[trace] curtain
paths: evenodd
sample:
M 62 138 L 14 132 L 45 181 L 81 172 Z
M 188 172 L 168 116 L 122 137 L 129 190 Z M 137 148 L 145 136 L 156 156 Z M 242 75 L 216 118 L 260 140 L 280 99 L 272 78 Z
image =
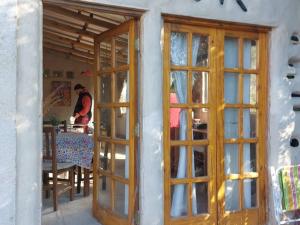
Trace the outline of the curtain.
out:
M 187 53 L 186 36 L 182 33 L 171 33 L 171 56 L 172 64 L 179 65 L 187 65 Z M 174 186 L 172 201 L 171 210 L 171 216 L 176 217 L 181 216 L 186 210 L 186 186 L 182 184 Z M 186 72 L 180 71 L 176 71 L 171 74 L 174 81 L 178 103 L 185 103 L 187 98 L 187 76 Z M 184 178 L 186 175 L 186 160 L 187 162 L 186 153 L 186 147 L 180 145 L 178 167 L 177 174 L 176 178 Z M 180 115 L 179 140 L 186 140 L 187 121 L 186 116 L 186 111 L 181 109 Z
M 230 73 L 224 73 L 224 99 L 225 103 L 237 103 L 238 91 L 238 74 Z M 238 110 L 236 109 L 229 108 L 224 110 L 224 132 L 225 138 L 238 138 Z M 224 63 L 225 68 L 234 68 L 238 67 L 238 48 L 237 39 L 233 38 L 225 38 L 224 45 Z M 229 174 L 231 173 L 238 172 L 238 148 L 234 144 L 230 144 L 224 146 L 225 174 Z M 234 193 L 236 188 L 235 182 L 226 181 L 226 185 L 225 200 L 226 198 L 225 206 L 226 210 L 231 210 L 238 209 L 239 195 Z
M 252 68 L 251 61 L 251 40 L 245 40 L 244 43 L 244 67 L 247 68 Z M 243 114 L 244 122 L 243 120 L 243 125 L 244 137 L 246 138 L 250 138 L 250 132 L 251 128 L 250 119 L 250 110 L 249 109 L 245 110 L 244 110 Z M 250 144 L 245 144 L 243 148 L 244 152 L 244 166 L 245 164 L 244 170 L 247 171 L 251 171 L 251 157 Z M 244 182 L 244 200 L 245 208 L 251 208 L 251 182 Z M 250 103 L 250 93 L 251 79 L 250 75 L 246 75 L 248 76 L 244 76 L 244 95 L 243 100 L 244 98 L 244 103 Z
M 172 64 L 179 65 L 187 65 L 187 45 L 186 38 L 185 34 L 181 33 L 171 33 L 171 58 Z M 180 216 L 187 213 L 187 201 L 187 186 L 182 184 L 174 186 L 172 201 L 171 210 L 171 216 L 176 217 Z M 178 103 L 187 103 L 187 73 L 182 71 L 171 72 L 171 77 L 173 78 L 175 85 L 176 92 Z M 179 146 L 179 158 L 177 174 L 176 178 L 182 178 L 186 177 L 187 159 L 187 149 L 183 146 Z M 180 110 L 180 117 L 179 140 L 186 140 L 187 126 L 187 116 L 185 110 Z M 192 50 L 194 65 L 196 61 L 200 40 L 200 36 L 196 36 L 198 37 L 193 38 L 193 48 Z M 195 187 L 193 184 L 193 212 L 197 213 L 196 196 Z M 193 165 L 193 174 L 195 174 L 194 169 L 195 169 Z
M 225 138 L 238 138 L 238 110 L 234 109 L 225 109 L 224 116 L 224 126 Z M 238 95 L 238 74 L 229 73 L 225 74 L 224 87 L 225 92 L 224 95 L 225 103 L 237 103 Z M 235 173 L 239 173 L 238 164 L 239 161 L 238 156 L 238 150 L 237 145 L 227 144 L 229 145 L 225 145 L 225 174 Z M 237 39 L 229 38 L 225 38 L 225 68 L 233 68 L 238 66 L 238 52 Z M 239 204 L 238 196 L 235 192 L 237 183 L 232 182 L 228 182 L 226 186 L 226 209 L 238 209 L 238 202 Z M 251 81 L 250 75 L 243 75 L 243 103 L 250 104 L 250 91 Z M 251 40 L 244 40 L 244 68 L 252 69 L 251 60 Z M 248 109 L 243 111 L 243 126 L 244 138 L 250 138 L 250 110 Z M 245 144 L 243 147 L 244 153 L 243 157 L 245 164 L 244 171 L 251 171 L 251 167 L 250 144 Z M 244 203 L 246 208 L 251 208 L 251 182 L 244 182 Z

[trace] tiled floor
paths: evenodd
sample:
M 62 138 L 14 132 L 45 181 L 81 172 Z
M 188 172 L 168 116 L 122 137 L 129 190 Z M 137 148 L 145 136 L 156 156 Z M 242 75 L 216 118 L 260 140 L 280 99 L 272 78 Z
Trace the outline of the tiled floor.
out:
M 89 197 L 83 197 L 82 194 L 75 195 L 75 199 L 73 201 L 69 201 L 68 194 L 62 195 L 59 199 L 58 210 L 54 213 L 52 203 L 52 198 L 43 201 L 42 218 L 42 225 L 101 225 L 97 220 L 93 218 L 91 210 L 92 202 L 92 196 L 90 193 Z

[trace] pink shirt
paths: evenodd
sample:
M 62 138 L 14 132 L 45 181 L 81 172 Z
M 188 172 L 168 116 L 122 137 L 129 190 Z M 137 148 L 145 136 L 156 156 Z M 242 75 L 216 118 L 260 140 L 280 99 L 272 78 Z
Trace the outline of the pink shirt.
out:
M 178 128 L 180 125 L 180 121 L 179 117 L 181 109 L 179 108 L 170 108 L 170 127 L 173 128 Z M 170 96 L 170 101 L 171 105 L 173 103 L 178 103 L 178 102 L 177 98 L 176 93 L 171 93 Z

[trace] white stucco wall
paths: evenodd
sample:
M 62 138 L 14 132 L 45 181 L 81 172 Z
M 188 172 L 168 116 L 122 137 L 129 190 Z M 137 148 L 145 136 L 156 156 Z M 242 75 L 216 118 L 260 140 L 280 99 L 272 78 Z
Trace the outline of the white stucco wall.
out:
M 17 67 L 16 60 L 17 56 L 16 35 L 17 21 L 16 17 L 17 13 L 17 7 L 16 9 L 17 0 L 5 0 L 0 2 L 0 27 L 4 28 L 6 29 L 0 29 L 0 69 L 0 93 L 1 97 L 0 102 L 0 168 L 0 225 L 11 225 L 15 224 L 15 211 L 16 189 L 16 118 L 16 79 Z
M 92 0 L 94 2 L 148 9 L 141 21 L 141 100 L 141 122 L 140 193 L 141 225 L 163 225 L 163 190 L 162 111 L 162 67 L 161 34 L 162 20 L 160 16 L 162 12 L 196 17 L 275 26 L 270 36 L 270 71 L 269 98 L 270 110 L 269 114 L 268 167 L 299 162 L 300 157 L 298 153 L 299 148 L 291 149 L 289 145 L 289 139 L 292 134 L 300 136 L 300 113 L 296 114 L 292 112 L 292 105 L 295 100 L 291 100 L 289 96 L 292 89 L 296 89 L 300 81 L 299 77 L 290 83 L 284 79 L 289 54 L 299 54 L 289 49 L 289 36 L 295 30 L 300 29 L 299 18 L 300 2 L 296 0 L 244 0 L 249 12 L 244 13 L 234 1 L 225 1 L 224 6 L 220 6 L 218 0 L 204 0 L 197 2 L 190 0 Z M 38 154 L 40 147 L 39 139 L 41 132 L 40 119 L 41 71 L 40 38 L 41 32 L 39 24 L 40 11 L 37 5 L 38 0 L 23 0 L 18 2 L 22 9 L 19 14 L 19 25 L 17 35 L 18 43 L 15 38 L 16 23 L 14 11 L 14 7 L 17 1 L 0 0 L 0 23 L 3 27 L 0 31 L 0 63 L 1 67 L 0 80 L 1 105 L 0 118 L 8 123 L 0 123 L 1 156 L 0 161 L 0 177 L 7 178 L 7 183 L 0 183 L 0 224 L 30 224 L 35 225 L 40 223 L 38 208 L 40 197 L 35 193 L 39 193 L 40 167 Z M 275 225 L 272 207 L 272 194 L 269 190 L 269 205 L 270 211 L 268 224 Z M 18 115 L 17 126 L 17 137 L 14 117 L 16 110 Z M 17 192 L 14 191 L 16 181 L 14 177 L 17 172 Z M 15 80 L 17 68 L 18 74 L 17 86 Z M 16 54 L 16 42 L 19 46 Z M 7 149 L 11 149 L 9 154 L 2 154 L 7 153 Z M 30 155 L 26 154 L 28 150 L 30 148 Z M 5 205 L 1 199 L 6 199 Z M 21 178 L 26 174 L 27 178 Z

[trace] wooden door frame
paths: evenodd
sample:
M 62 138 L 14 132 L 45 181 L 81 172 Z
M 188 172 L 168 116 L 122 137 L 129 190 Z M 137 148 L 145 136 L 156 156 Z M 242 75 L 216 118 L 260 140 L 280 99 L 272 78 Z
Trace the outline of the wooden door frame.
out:
M 121 143 L 129 145 L 130 152 L 129 155 L 129 172 L 128 183 L 127 183 L 129 192 L 128 195 L 128 215 L 126 219 L 118 215 L 111 210 L 105 209 L 98 205 L 99 193 L 98 189 L 99 183 L 99 179 L 100 174 L 105 175 L 106 172 L 100 172 L 99 167 L 99 157 L 100 143 L 99 134 L 100 136 L 99 127 L 95 130 L 95 135 L 94 142 L 95 146 L 94 157 L 94 162 L 93 169 L 94 173 L 93 206 L 93 215 L 100 221 L 109 221 L 107 224 L 131 225 L 134 220 L 138 200 L 137 183 L 136 158 L 137 156 L 137 139 L 135 131 L 137 120 L 137 56 L 135 47 L 137 19 L 132 19 L 114 28 L 105 32 L 104 32 L 95 38 L 95 75 L 94 82 L 96 87 L 99 85 L 100 73 L 106 72 L 115 73 L 115 68 L 108 71 L 101 71 L 99 62 L 100 52 L 100 41 L 108 38 L 112 38 L 119 34 L 128 33 L 128 43 L 129 65 L 121 66 L 123 70 L 129 71 L 129 103 L 110 103 L 105 105 L 118 106 L 122 106 L 129 107 L 130 114 L 129 115 L 129 135 L 128 140 L 118 140 L 114 144 Z M 96 124 L 100 124 L 99 111 L 102 105 L 106 103 L 101 104 L 99 101 L 95 102 L 94 112 Z M 99 100 L 100 92 L 98 88 L 95 88 L 95 100 Z M 115 47 L 113 44 L 112 47 L 111 52 L 115 51 Z M 112 54 L 112 61 L 115 62 L 114 54 Z M 114 63 L 112 63 L 112 67 L 114 68 Z M 111 126 L 114 127 L 114 121 Z M 113 201 L 113 197 L 111 201 Z
M 266 156 L 268 139 L 267 136 L 268 121 L 267 123 L 268 113 L 268 80 L 269 76 L 268 71 L 269 62 L 268 49 L 268 34 L 271 29 L 270 27 L 236 23 L 194 18 L 164 14 L 164 67 L 164 95 L 163 99 L 164 107 L 164 169 L 164 203 L 165 207 L 164 212 L 164 217 L 165 225 L 169 225 L 171 220 L 170 221 L 169 209 L 166 208 L 170 206 L 171 193 L 169 192 L 170 180 L 170 165 L 169 150 L 167 149 L 170 145 L 169 134 L 169 129 L 167 123 L 169 123 L 168 116 L 165 115 L 169 113 L 169 108 L 168 83 L 170 68 L 169 64 L 170 60 L 170 50 L 169 46 L 170 38 L 170 24 L 181 25 L 181 24 L 204 28 L 214 28 L 217 30 L 224 30 L 222 31 L 237 33 L 236 31 L 256 33 L 260 41 L 259 48 L 259 73 L 264 75 L 259 78 L 257 90 L 259 94 L 258 98 L 260 109 L 258 112 L 258 119 L 259 123 L 257 129 L 258 137 L 258 148 L 264 150 L 259 152 L 261 154 L 257 163 L 260 167 L 257 170 L 261 177 L 258 186 L 259 201 L 258 206 L 263 210 L 259 210 L 259 218 L 261 218 L 260 224 L 264 224 L 266 220 L 266 209 L 267 203 L 266 199 L 267 181 L 267 173 Z M 216 154 L 217 167 L 216 168 L 220 177 L 216 179 L 217 185 L 217 190 L 225 190 L 224 178 L 220 172 L 224 167 L 224 163 L 222 163 L 223 151 L 222 154 Z M 192 224 L 197 221 L 197 217 L 188 217 L 183 217 L 182 222 L 178 222 L 178 224 Z M 216 62 L 220 62 L 217 66 L 217 76 L 222 76 L 223 66 L 221 58 L 222 56 L 220 53 Z M 224 123 L 223 120 L 222 110 L 218 109 L 217 112 L 218 118 L 217 127 L 222 127 Z M 219 34 L 216 37 L 216 44 L 218 53 L 223 46 L 219 44 L 224 42 Z M 223 137 L 221 132 L 217 132 L 216 136 L 217 142 L 217 149 L 220 149 L 220 141 Z M 220 191 L 218 191 L 216 195 L 218 203 L 224 197 L 220 195 Z M 218 206 L 218 220 L 221 220 L 220 212 L 222 212 L 223 208 Z M 217 96 L 220 96 L 220 93 L 223 89 L 218 88 L 217 92 Z M 221 103 L 219 97 L 217 103 L 218 107 Z

